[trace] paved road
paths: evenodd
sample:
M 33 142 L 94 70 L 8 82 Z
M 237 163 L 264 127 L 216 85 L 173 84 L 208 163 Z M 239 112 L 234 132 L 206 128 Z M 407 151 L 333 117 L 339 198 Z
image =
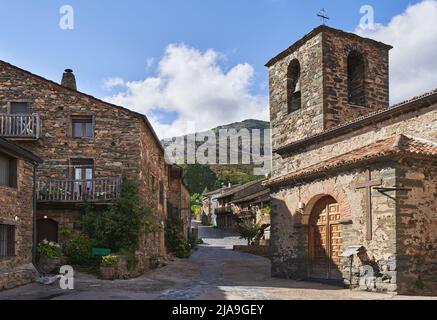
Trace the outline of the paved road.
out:
M 199 226 L 199 234 L 203 239 L 205 243 L 198 248 L 189 259 L 176 259 L 164 267 L 146 274 L 136 279 L 111 281 L 104 281 L 90 275 L 77 273 L 75 279 L 75 290 L 68 291 L 62 290 L 56 285 L 48 286 L 40 285 L 35 283 L 15 289 L 0 292 L 0 299 L 52 299 L 57 300 L 94 299 L 113 299 L 117 300 L 130 299 L 211 299 L 226 300 L 291 299 L 410 299 L 415 297 L 398 296 L 383 294 L 352 291 L 321 284 L 270 278 L 270 262 L 264 258 L 248 254 L 232 251 L 232 245 L 237 244 L 246 244 L 234 234 L 211 228 Z

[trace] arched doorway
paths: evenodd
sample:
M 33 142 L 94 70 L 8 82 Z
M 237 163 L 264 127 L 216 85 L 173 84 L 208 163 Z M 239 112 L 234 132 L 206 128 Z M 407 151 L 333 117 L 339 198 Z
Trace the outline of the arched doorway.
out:
M 340 223 L 341 215 L 337 201 L 332 196 L 325 196 L 317 201 L 312 210 L 309 223 L 309 233 L 308 237 L 309 243 L 309 256 L 308 273 L 309 277 L 314 279 L 335 280 L 342 280 L 342 269 L 343 259 L 340 255 L 342 252 L 342 228 Z
M 39 219 L 37 222 L 37 243 L 39 243 L 45 239 L 49 241 L 52 241 L 57 242 L 58 240 L 58 224 L 56 221 L 49 219 Z

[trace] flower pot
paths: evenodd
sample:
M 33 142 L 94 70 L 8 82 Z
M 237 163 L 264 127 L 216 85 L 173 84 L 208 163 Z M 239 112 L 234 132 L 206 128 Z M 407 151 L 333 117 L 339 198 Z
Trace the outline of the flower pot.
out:
M 55 270 L 56 268 L 61 266 L 61 258 L 59 257 L 52 257 L 42 256 L 41 258 L 40 256 L 38 263 L 38 267 L 42 273 L 48 274 Z
M 113 266 L 100 266 L 100 272 L 102 279 L 109 280 L 113 280 L 117 278 L 117 269 L 115 265 Z

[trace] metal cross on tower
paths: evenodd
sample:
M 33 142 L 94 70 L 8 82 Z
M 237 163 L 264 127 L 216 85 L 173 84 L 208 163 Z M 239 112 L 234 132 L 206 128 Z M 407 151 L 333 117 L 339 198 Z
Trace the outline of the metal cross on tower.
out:
M 327 14 L 326 10 L 323 7 L 317 14 L 318 18 L 319 16 L 322 22 L 324 26 L 325 24 L 326 26 L 326 21 L 329 20 L 330 20 L 330 18 Z

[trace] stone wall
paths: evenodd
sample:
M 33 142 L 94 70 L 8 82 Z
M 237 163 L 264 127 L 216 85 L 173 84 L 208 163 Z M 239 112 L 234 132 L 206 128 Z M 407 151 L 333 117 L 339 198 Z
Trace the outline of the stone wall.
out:
M 285 144 L 319 132 L 323 129 L 323 81 L 322 58 L 322 33 L 314 37 L 295 51 L 269 68 L 270 90 L 270 113 L 272 132 L 272 148 L 274 149 Z M 288 114 L 287 87 L 287 72 L 289 64 L 294 59 L 298 59 L 300 64 L 301 109 Z
M 169 166 L 169 178 L 168 182 L 169 188 L 169 192 L 168 200 L 171 204 L 172 208 L 172 213 L 181 219 L 183 225 L 181 230 L 183 238 L 188 241 L 188 237 L 191 227 L 191 216 L 190 199 L 191 197 L 190 192 L 183 182 L 182 169 L 176 166 Z
M 355 119 L 360 116 L 373 111 L 382 109 L 389 106 L 389 62 L 388 47 L 381 45 L 377 45 L 372 41 L 342 32 L 328 30 L 323 33 L 323 62 L 324 66 L 323 70 L 324 88 L 324 130 Z M 359 52 L 364 57 L 364 76 L 365 104 L 361 106 L 354 105 L 349 103 L 348 94 L 348 55 L 353 51 Z
M 397 192 L 398 204 L 397 222 L 398 226 L 397 239 L 398 255 L 397 259 L 398 265 L 398 293 L 414 293 L 418 294 L 437 293 L 437 161 L 433 164 L 429 162 L 406 161 L 398 168 L 398 184 L 411 190 Z
M 24 160 L 18 160 L 18 181 L 17 188 L 12 188 L 0 186 L 0 224 L 15 225 L 15 256 L 10 258 L 0 259 L 0 289 L 11 288 L 34 280 L 35 274 L 32 262 L 33 236 L 33 164 Z
M 337 176 L 328 177 L 292 187 L 284 187 L 273 191 L 271 203 L 271 225 L 270 254 L 272 261 L 272 275 L 280 277 L 302 279 L 307 278 L 308 241 L 308 225 L 313 207 L 322 196 L 330 195 L 338 202 L 342 218 L 343 248 L 353 245 L 362 245 L 367 253 L 359 258 L 355 256 L 355 263 L 353 271 L 353 285 L 357 286 L 367 281 L 360 279 L 359 267 L 370 264 L 382 280 L 381 270 L 394 271 L 391 264 L 396 255 L 396 203 L 394 199 L 375 190 L 372 191 L 373 229 L 373 239 L 369 241 L 366 237 L 366 195 L 365 190 L 356 190 L 355 185 L 365 180 L 365 169 L 358 169 L 342 173 Z M 391 164 L 372 165 L 372 179 L 382 178 L 385 185 L 392 185 L 395 181 L 395 170 Z M 396 291 L 396 283 L 380 284 L 376 288 L 376 276 L 365 289 L 385 291 Z M 345 260 L 343 266 L 343 276 L 345 280 L 349 280 L 349 261 Z M 305 209 L 299 209 L 299 202 L 305 203 Z

